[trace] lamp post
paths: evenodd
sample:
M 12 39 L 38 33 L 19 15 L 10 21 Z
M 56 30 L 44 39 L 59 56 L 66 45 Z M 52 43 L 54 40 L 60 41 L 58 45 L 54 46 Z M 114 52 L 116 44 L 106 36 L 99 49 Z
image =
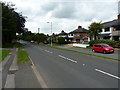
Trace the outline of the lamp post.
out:
M 46 22 L 49 23 L 51 24 L 51 47 L 52 45 L 52 22 Z
M 40 28 L 38 28 L 38 34 L 40 32 Z

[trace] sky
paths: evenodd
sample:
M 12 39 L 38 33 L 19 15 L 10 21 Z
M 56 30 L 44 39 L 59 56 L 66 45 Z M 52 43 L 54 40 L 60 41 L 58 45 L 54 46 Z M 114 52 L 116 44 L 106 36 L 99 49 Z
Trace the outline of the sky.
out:
M 20 13 L 22 13 L 23 16 L 27 16 L 25 27 L 29 29 L 27 30 L 34 32 L 32 33 L 37 33 L 39 27 L 39 33 L 51 34 L 51 23 L 46 23 L 48 22 L 52 22 L 52 33 L 58 34 L 59 33 L 63 30 L 68 33 L 76 29 L 79 25 L 83 27 L 84 28 L 88 29 L 88 26 L 93 22 L 105 22 L 117 19 L 118 11 L 118 1 L 120 0 L 3 0 L 1 1 L 11 2 L 16 5 L 13 7 L 18 9 L 15 10 Z

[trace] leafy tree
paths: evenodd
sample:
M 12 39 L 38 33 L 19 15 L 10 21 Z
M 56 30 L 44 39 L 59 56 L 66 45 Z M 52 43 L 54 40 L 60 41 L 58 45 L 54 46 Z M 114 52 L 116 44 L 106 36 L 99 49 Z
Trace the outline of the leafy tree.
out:
M 26 26 L 24 24 L 26 20 L 25 21 L 25 17 L 24 17 L 19 13 L 16 12 L 14 6 L 13 8 L 14 4 L 10 3 L 8 3 L 0 2 L 0 4 L 2 7 L 2 41 L 3 45 L 7 43 L 12 43 L 12 40 L 15 39 L 16 39 L 16 33 L 20 33 L 19 34 L 24 32 L 26 29 L 24 27 Z
M 96 40 L 99 35 L 100 32 L 102 32 L 103 26 L 104 25 L 100 23 L 102 22 L 96 23 L 98 22 L 94 22 L 87 28 L 89 28 L 89 32 L 88 30 L 89 35 L 94 37 L 94 40 Z
M 46 40 L 47 42 L 47 36 L 45 34 L 41 33 L 42 34 L 37 33 L 35 36 L 35 41 L 39 42 L 38 43 L 42 42 L 43 44 Z

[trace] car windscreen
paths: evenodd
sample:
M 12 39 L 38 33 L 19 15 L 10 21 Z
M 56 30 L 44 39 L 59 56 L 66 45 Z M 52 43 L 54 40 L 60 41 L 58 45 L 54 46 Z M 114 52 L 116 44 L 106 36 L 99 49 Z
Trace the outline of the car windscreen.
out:
M 109 45 L 105 44 L 101 46 L 105 47 L 111 47 Z

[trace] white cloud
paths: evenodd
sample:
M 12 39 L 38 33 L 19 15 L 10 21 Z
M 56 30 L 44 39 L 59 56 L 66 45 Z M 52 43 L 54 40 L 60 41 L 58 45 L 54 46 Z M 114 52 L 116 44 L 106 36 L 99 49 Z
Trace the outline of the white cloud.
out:
M 58 1 L 54 0 L 2 0 L 5 1 L 10 1 L 14 3 L 16 5 L 17 9 L 18 12 L 22 12 L 23 15 L 28 17 L 26 24 L 26 27 L 33 32 L 37 32 L 38 27 L 39 27 L 41 32 L 46 34 L 49 33 L 50 35 L 50 24 L 45 23 L 48 22 L 53 22 L 53 32 L 56 33 L 60 33 L 62 29 L 63 30 L 67 32 L 69 32 L 77 28 L 78 25 L 81 25 L 86 28 L 93 22 L 96 21 L 98 22 L 102 20 L 102 22 L 112 20 L 117 18 L 118 9 L 117 4 L 118 0 L 56 0 Z

